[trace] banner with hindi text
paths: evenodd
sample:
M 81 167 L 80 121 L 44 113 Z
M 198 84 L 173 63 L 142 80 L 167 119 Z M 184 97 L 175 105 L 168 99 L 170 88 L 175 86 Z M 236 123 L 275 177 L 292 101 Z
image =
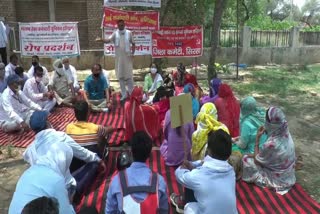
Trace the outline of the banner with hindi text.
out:
M 103 27 L 108 28 L 114 29 L 117 28 L 117 21 L 120 20 L 124 20 L 126 28 L 130 30 L 139 30 L 150 31 L 159 30 L 159 12 L 157 11 L 128 11 L 116 9 L 115 8 L 105 7 L 104 10 L 103 23 Z
M 202 26 L 185 26 L 181 27 L 161 27 L 159 31 L 152 32 L 152 57 L 156 58 L 167 57 L 197 57 L 202 55 L 203 51 L 203 30 Z
M 160 8 L 161 6 L 161 0 L 104 0 L 104 5 L 107 6 L 114 7 L 131 6 L 136 6 L 149 7 Z
M 23 56 L 30 56 L 37 55 L 41 57 L 52 57 L 71 56 L 75 56 L 80 55 L 80 50 L 78 32 L 78 28 L 77 23 L 73 22 L 38 22 L 36 23 L 19 23 L 20 47 L 22 57 Z
M 135 42 L 136 47 L 135 48 L 135 54 L 133 55 L 151 55 L 151 47 L 152 43 L 151 32 L 149 31 L 132 31 L 133 39 Z M 115 54 L 115 47 L 113 43 L 106 43 L 108 44 L 104 44 L 104 54 L 107 56 L 114 56 Z M 112 35 L 112 34 L 114 30 L 109 29 L 105 29 L 104 32 L 104 38 L 107 38 Z

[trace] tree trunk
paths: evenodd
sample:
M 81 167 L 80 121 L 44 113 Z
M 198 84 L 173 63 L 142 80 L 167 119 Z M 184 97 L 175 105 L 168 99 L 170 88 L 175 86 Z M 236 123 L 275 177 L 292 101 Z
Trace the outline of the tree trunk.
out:
M 173 1 L 174 0 L 165 0 L 161 2 L 162 5 L 160 9 L 160 26 L 166 26 L 166 23 L 164 23 L 165 18 L 169 10 L 169 7 Z M 153 63 L 155 63 L 158 69 L 158 71 L 162 76 L 163 72 L 162 70 L 164 61 L 163 58 L 155 58 L 153 61 Z
M 227 0 L 216 0 L 215 4 L 213 20 L 213 25 L 211 35 L 211 48 L 208 66 L 208 81 L 209 81 L 213 78 L 217 77 L 217 71 L 216 73 L 215 63 L 218 45 L 219 43 L 219 37 L 220 29 L 222 18 L 223 13 L 225 8 L 227 4 Z

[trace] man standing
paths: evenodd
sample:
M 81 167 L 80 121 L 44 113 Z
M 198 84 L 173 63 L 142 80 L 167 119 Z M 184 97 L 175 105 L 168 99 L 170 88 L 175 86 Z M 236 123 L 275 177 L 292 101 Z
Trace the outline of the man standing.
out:
M 109 99 L 109 94 L 108 85 L 105 77 L 103 73 L 102 72 L 102 68 L 100 64 L 95 64 L 92 68 L 92 74 L 87 77 L 84 83 L 84 91 L 85 89 L 84 97 L 87 102 L 89 105 L 91 110 L 97 112 L 108 112 L 111 106 L 111 103 Z
M 35 70 L 34 77 L 31 78 L 26 81 L 23 90 L 24 94 L 30 99 L 34 102 L 38 104 L 42 107 L 44 111 L 50 112 L 52 110 L 56 103 L 56 99 L 54 98 L 54 94 L 52 91 L 48 93 L 48 89 L 47 89 L 42 81 L 44 74 L 43 68 L 39 66 L 38 66 L 33 69 Z
M 0 19 L 0 53 L 2 60 L 2 61 L 6 66 L 7 64 L 7 52 L 6 48 L 8 41 L 8 33 L 6 32 L 10 32 L 6 29 L 10 29 L 6 26 L 5 27 L 4 21 L 5 21 L 3 17 L 1 21 Z
M 108 43 L 113 42 L 115 46 L 115 68 L 116 74 L 120 84 L 121 92 L 122 98 L 121 96 L 121 101 L 124 101 L 127 97 L 126 87 L 127 85 L 129 94 L 131 94 L 133 87 L 133 63 L 132 61 L 135 50 L 135 43 L 133 39 L 132 32 L 126 29 L 125 28 L 125 23 L 122 19 L 117 22 L 118 28 L 109 38 L 103 40 L 104 43 Z M 132 47 L 129 45 L 132 44 Z
M 20 79 L 18 75 L 14 74 L 8 77 L 7 80 L 8 87 L 4 91 L 1 97 L 0 108 L 0 129 L 6 132 L 16 131 L 21 130 L 29 130 L 29 124 L 30 118 L 35 111 L 40 111 L 43 109 L 39 105 L 33 102 L 24 95 L 20 89 L 19 83 Z
M 29 70 L 28 73 L 29 78 L 33 78 L 34 76 L 34 72 L 35 72 L 34 68 L 38 66 L 41 66 L 43 69 L 43 76 L 42 81 L 46 87 L 49 83 L 49 75 L 47 70 L 46 67 L 42 66 L 39 62 L 39 57 L 37 55 L 33 55 L 35 56 L 32 56 L 32 65 Z

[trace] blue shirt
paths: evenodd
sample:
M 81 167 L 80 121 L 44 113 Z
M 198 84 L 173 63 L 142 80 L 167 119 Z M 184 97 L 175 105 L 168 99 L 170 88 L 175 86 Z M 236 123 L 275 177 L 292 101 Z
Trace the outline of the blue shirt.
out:
M 176 169 L 175 174 L 178 182 L 187 188 L 193 190 L 197 202 L 195 202 L 196 206 L 196 210 L 194 210 L 194 213 L 209 214 L 213 213 L 218 214 L 222 214 L 226 213 L 231 214 L 237 214 L 236 199 L 236 183 L 235 174 L 233 168 L 227 161 L 223 161 L 211 158 L 209 155 L 204 158 L 204 163 L 201 165 L 200 161 L 194 162 L 193 164 L 196 168 L 191 171 L 180 167 Z
M 59 213 L 62 214 L 70 213 L 71 214 L 75 213 L 73 208 L 69 201 L 68 194 L 65 184 L 65 179 L 60 175 L 50 168 L 42 165 L 33 165 L 24 172 L 17 183 L 16 188 L 9 209 L 9 214 L 21 214 L 22 211 L 25 205 L 31 201 L 37 198 L 45 196 L 48 197 L 53 197 L 57 199 L 59 204 Z
M 145 163 L 137 162 L 133 162 L 131 166 L 126 169 L 126 174 L 127 178 L 128 186 L 133 186 L 150 185 L 150 180 L 152 172 Z M 122 211 L 122 197 L 121 186 L 119 176 L 117 173 L 114 177 L 110 184 L 107 195 L 106 205 L 105 212 L 106 214 L 110 213 L 114 213 L 117 211 Z M 158 174 L 158 185 L 159 207 L 165 210 L 168 210 L 168 200 L 166 190 L 166 184 L 162 176 Z M 148 193 L 135 193 L 132 195 L 136 201 L 143 201 L 147 197 Z
M 88 93 L 89 97 L 87 97 L 91 100 L 97 100 L 104 99 L 105 97 L 105 91 L 108 87 L 107 81 L 104 75 L 100 75 L 98 79 L 95 79 L 91 73 L 86 79 L 84 83 L 84 90 Z

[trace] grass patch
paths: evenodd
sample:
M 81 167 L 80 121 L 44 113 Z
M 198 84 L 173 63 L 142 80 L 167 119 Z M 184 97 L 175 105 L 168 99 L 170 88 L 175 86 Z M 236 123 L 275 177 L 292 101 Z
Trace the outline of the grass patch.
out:
M 305 94 L 309 90 L 313 90 L 318 93 L 320 92 L 319 77 L 320 79 L 320 68 L 310 68 L 302 70 L 290 69 L 291 68 L 270 69 L 254 71 L 251 72 L 251 75 L 245 77 L 246 81 L 242 82 L 236 82 L 230 83 L 234 89 L 240 96 L 244 96 L 252 94 L 258 94 L 262 96 L 278 96 L 282 98 L 286 98 L 289 96 L 297 96 Z

